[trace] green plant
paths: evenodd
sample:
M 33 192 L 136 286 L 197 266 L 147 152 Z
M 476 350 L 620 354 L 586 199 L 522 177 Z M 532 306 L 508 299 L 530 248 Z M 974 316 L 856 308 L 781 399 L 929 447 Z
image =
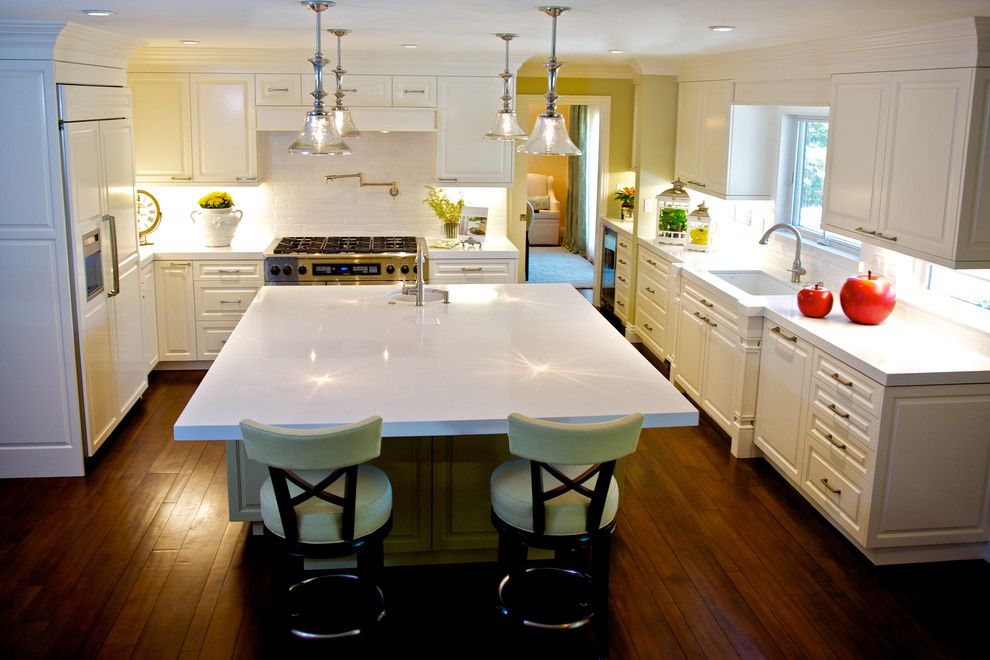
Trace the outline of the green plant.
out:
M 615 199 L 621 201 L 623 205 L 633 206 L 634 205 L 636 193 L 635 187 L 624 187 L 616 192 Z
M 659 223 L 659 229 L 662 231 L 677 231 L 682 232 L 686 230 L 687 226 L 687 210 L 676 208 L 663 208 L 660 210 Z
M 234 202 L 232 198 L 228 193 L 219 191 L 214 191 L 201 198 L 198 203 L 201 208 L 208 209 L 215 209 L 230 208 L 234 206 Z
M 455 202 L 451 201 L 447 196 L 445 191 L 432 186 L 426 186 L 427 192 L 427 196 L 424 201 L 444 224 L 459 224 L 461 213 L 465 202 L 462 198 Z

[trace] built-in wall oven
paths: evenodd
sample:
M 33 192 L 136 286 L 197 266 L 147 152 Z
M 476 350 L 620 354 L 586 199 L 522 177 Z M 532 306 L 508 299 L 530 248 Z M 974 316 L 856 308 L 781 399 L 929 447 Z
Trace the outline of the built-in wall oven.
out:
M 615 230 L 607 225 L 603 225 L 603 245 L 600 253 L 601 263 L 600 297 L 599 304 L 600 310 L 609 314 L 614 314 L 615 293 L 615 275 L 617 240 L 617 234 Z
M 424 239 L 411 236 L 312 236 L 308 237 L 287 237 L 276 239 L 266 251 L 264 257 L 265 285 L 333 285 L 356 284 L 390 284 L 415 281 L 417 276 L 416 256 L 419 249 L 424 253 L 424 280 L 428 279 L 428 261 L 425 257 L 427 253 Z

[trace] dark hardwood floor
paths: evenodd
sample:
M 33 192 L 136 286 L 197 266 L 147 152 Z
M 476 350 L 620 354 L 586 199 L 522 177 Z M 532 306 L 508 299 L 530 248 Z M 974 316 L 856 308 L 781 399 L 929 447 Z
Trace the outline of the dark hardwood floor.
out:
M 644 431 L 638 452 L 628 460 L 613 554 L 611 658 L 724 657 L 986 657 L 990 648 L 985 631 L 990 618 L 990 565 L 980 561 L 878 568 L 871 565 L 764 462 L 733 460 L 724 439 L 705 425 L 698 428 Z M 198 372 L 157 372 L 146 395 L 82 478 L 4 480 L 0 489 L 0 658 L 70 657 L 251 657 L 341 655 L 336 649 L 286 640 L 271 604 L 270 559 L 262 539 L 251 537 L 246 524 L 227 522 L 225 466 L 222 443 L 173 442 L 170 427 L 202 377 Z M 427 574 L 392 568 L 385 585 L 396 608 L 387 649 L 351 649 L 361 657 L 459 657 L 526 656 L 488 640 L 492 568 L 448 567 Z

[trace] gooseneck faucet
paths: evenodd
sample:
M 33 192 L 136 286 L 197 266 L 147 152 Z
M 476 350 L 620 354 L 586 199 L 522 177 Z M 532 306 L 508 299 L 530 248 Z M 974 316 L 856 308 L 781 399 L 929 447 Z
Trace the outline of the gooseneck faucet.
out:
M 782 230 L 788 230 L 792 232 L 796 239 L 796 247 L 795 256 L 792 266 L 788 271 L 792 273 L 791 278 L 791 283 L 800 283 L 802 274 L 803 276 L 808 272 L 802 266 L 800 258 L 802 246 L 802 237 L 795 227 L 788 224 L 778 223 L 770 227 L 765 233 L 759 241 L 759 244 L 764 245 L 768 243 L 769 238 L 775 231 Z
M 417 240 L 417 250 L 415 267 L 416 277 L 416 306 L 423 306 L 425 297 L 424 264 L 424 248 L 422 240 Z

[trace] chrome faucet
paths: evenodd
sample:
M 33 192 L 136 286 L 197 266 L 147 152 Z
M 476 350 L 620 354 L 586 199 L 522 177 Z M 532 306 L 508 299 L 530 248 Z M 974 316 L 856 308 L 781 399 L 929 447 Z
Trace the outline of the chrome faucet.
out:
M 767 245 L 770 236 L 777 230 L 788 230 L 792 232 L 796 239 L 796 246 L 795 257 L 791 269 L 788 269 L 791 274 L 791 283 L 800 283 L 802 274 L 803 276 L 808 272 L 802 266 L 800 258 L 802 246 L 802 239 L 800 233 L 793 226 L 788 224 L 778 223 L 770 227 L 758 242 L 762 245 Z
M 424 241 L 420 239 L 417 242 L 417 250 L 415 267 L 416 277 L 416 306 L 424 306 L 425 291 L 424 270 Z

